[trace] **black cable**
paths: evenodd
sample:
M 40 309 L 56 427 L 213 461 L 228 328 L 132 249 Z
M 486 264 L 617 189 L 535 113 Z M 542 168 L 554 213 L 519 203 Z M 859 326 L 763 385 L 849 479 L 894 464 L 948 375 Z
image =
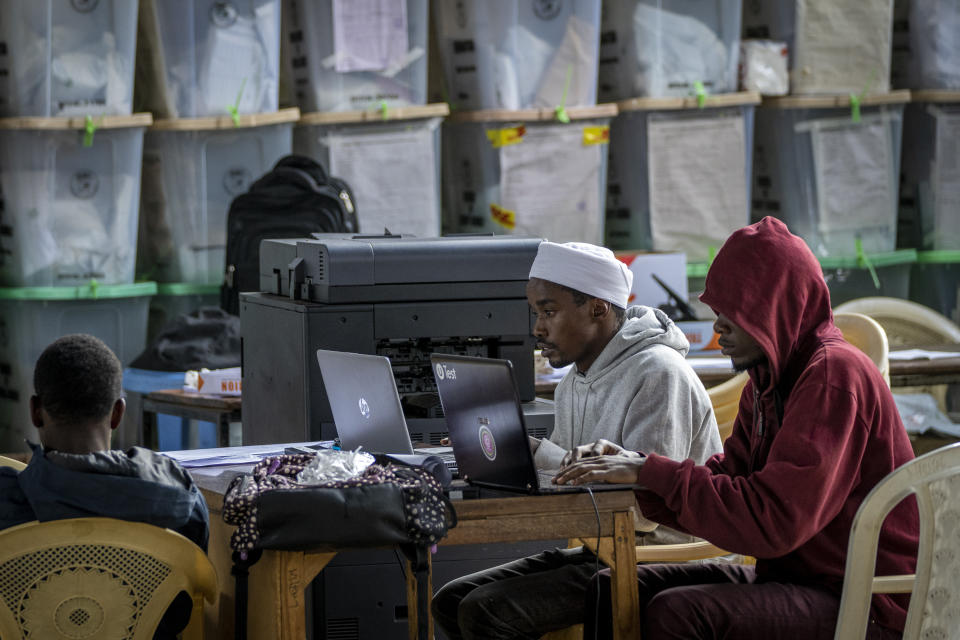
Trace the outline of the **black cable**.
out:
M 602 529 L 599 511 L 595 496 L 591 488 L 587 485 L 586 489 L 591 498 L 595 513 L 597 524 L 597 533 L 596 542 L 597 550 L 595 554 L 595 566 L 594 577 L 600 572 L 599 566 L 600 562 L 599 558 L 600 544 L 600 540 Z M 600 593 L 599 584 L 596 592 L 594 618 L 595 621 L 599 619 L 599 613 Z M 598 626 L 595 622 L 594 627 L 593 640 L 597 640 L 597 632 Z

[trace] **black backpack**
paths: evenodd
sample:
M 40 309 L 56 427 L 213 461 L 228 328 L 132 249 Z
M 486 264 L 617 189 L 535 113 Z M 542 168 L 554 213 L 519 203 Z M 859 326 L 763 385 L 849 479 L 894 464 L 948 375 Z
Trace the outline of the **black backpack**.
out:
M 272 170 L 253 183 L 247 192 L 232 200 L 227 219 L 226 270 L 221 291 L 221 308 L 232 314 L 239 314 L 239 291 L 259 291 L 259 246 L 262 239 L 307 237 L 314 232 L 355 232 L 359 229 L 352 191 L 344 181 L 329 176 L 324 168 L 310 157 L 289 155 L 278 161 Z

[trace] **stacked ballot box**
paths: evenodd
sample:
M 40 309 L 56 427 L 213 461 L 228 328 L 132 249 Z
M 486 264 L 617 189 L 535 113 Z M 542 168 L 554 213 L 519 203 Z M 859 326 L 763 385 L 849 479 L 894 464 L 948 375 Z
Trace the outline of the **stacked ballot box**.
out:
M 29 400 L 33 392 L 33 371 L 37 358 L 50 343 L 62 336 L 75 333 L 91 334 L 99 338 L 111 348 L 123 364 L 127 364 L 142 352 L 145 346 L 148 304 L 157 287 L 153 282 L 121 285 L 91 285 L 76 287 L 36 287 L 0 288 L 0 334 L 5 338 L 0 343 L 0 451 L 26 451 L 25 438 L 37 443 L 38 437 L 30 418 Z
M 0 286 L 16 287 L 71 286 L 84 284 L 94 280 L 102 284 L 127 284 L 133 282 L 141 166 L 141 151 L 145 128 L 153 121 L 148 113 L 130 116 L 104 116 L 87 120 L 83 118 L 18 118 L 0 119 L 0 208 L 3 212 L 4 230 L 0 237 L 3 258 L 0 262 Z
M 144 163 L 137 263 L 137 273 L 141 278 L 170 283 L 217 284 L 222 282 L 225 264 L 227 214 L 234 197 L 244 193 L 255 180 L 270 170 L 278 160 L 292 151 L 292 127 L 300 116 L 296 108 L 265 114 L 259 114 L 159 121 L 147 132 L 144 144 Z
M 935 89 L 960 91 L 960 3 L 947 1 L 914 0 L 903 4 L 908 5 L 909 43 L 910 60 L 907 69 L 909 79 L 907 87 L 917 89 Z
M 637 97 L 688 96 L 701 89 L 709 93 L 728 93 L 736 91 L 741 25 L 741 0 L 604 0 L 602 8 L 598 95 L 599 101 L 608 102 Z
M 278 110 L 278 96 L 280 57 L 280 0 L 235 0 L 231 2 L 216 0 L 140 0 L 139 28 L 137 41 L 136 96 L 137 108 L 151 111 L 157 119 L 192 118 L 236 113 L 245 114 L 272 112 Z
M 454 114 L 443 127 L 443 227 L 445 232 L 516 234 L 538 236 L 557 242 L 577 241 L 603 244 L 603 221 L 610 119 L 617 114 L 614 104 L 568 109 L 569 123 L 557 122 L 554 110 L 499 111 L 477 111 Z
M 443 103 L 418 107 L 403 107 L 382 112 L 359 111 L 304 114 L 294 130 L 294 152 L 315 159 L 334 176 L 345 181 L 352 188 L 358 213 L 359 231 L 368 234 L 381 234 L 386 229 L 395 234 L 403 233 L 424 237 L 439 236 L 441 231 L 440 187 L 440 135 L 442 119 L 450 112 L 447 105 Z
M 877 296 L 907 299 L 910 293 L 911 270 L 917 259 L 917 253 L 913 248 L 888 252 L 846 257 L 820 257 L 820 263 L 830 294 L 831 303 L 834 307 L 853 299 L 870 296 Z
M 744 2 L 743 29 L 745 37 L 768 39 L 788 44 L 791 93 L 802 95 L 818 94 L 885 93 L 890 90 L 893 13 L 894 0 L 770 0 L 763 2 Z
M 853 100 L 848 96 L 800 96 L 766 99 L 757 112 L 755 129 L 756 145 L 752 195 L 753 219 L 771 215 L 781 218 L 794 233 L 802 237 L 819 258 L 846 257 L 894 251 L 896 247 L 901 136 L 904 105 L 909 99 L 909 92 L 899 92 L 866 96 Z
M 427 70 L 428 0 L 397 0 L 377 3 L 361 2 L 284 0 L 282 14 L 283 66 L 290 78 L 290 91 L 294 102 L 305 112 L 344 111 L 362 111 L 383 105 L 389 108 L 426 104 Z
M 618 250 L 683 251 L 691 262 L 707 261 L 730 233 L 749 222 L 749 182 L 753 149 L 752 141 L 754 106 L 761 101 L 757 93 L 740 93 L 693 98 L 638 98 L 617 103 L 619 114 L 612 124 L 606 207 L 606 244 Z
M 960 251 L 928 251 L 918 252 L 917 260 L 912 269 L 910 287 L 910 299 L 932 308 L 956 323 L 960 325 Z
M 544 2 L 540 0 L 462 0 L 457 2 L 433 2 L 433 13 L 439 56 L 442 62 L 447 99 L 453 108 L 466 110 L 548 108 L 559 106 L 590 106 L 596 104 L 601 0 L 575 0 L 564 2 Z
M 4 2 L 0 20 L 0 116 L 39 116 L 129 115 L 132 111 L 134 60 L 137 20 L 137 2 L 129 0 L 31 0 Z
M 904 144 L 902 160 L 902 186 L 913 196 L 901 210 L 902 225 L 911 233 L 912 246 L 922 249 L 942 251 L 960 250 L 960 91 L 931 90 L 911 92 L 911 103 L 905 109 L 903 130 Z

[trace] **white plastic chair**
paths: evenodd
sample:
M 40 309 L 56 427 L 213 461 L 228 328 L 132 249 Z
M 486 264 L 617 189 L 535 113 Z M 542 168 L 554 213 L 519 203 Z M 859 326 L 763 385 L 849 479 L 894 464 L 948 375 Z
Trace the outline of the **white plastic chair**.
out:
M 912 593 L 903 639 L 907 640 L 960 638 L 960 501 L 960 443 L 930 452 L 905 464 L 888 475 L 869 493 L 856 514 L 850 536 L 844 582 L 835 636 L 835 640 L 864 639 L 869 618 L 872 593 Z M 915 576 L 874 576 L 879 533 L 885 517 L 899 502 L 911 494 L 916 495 L 920 519 L 920 539 Z

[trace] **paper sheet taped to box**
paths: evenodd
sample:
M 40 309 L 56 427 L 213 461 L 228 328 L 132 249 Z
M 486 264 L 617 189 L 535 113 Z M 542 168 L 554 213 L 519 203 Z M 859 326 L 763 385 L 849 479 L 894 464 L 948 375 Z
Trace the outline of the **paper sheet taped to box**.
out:
M 743 116 L 738 114 L 682 118 L 665 118 L 650 116 L 648 123 L 648 172 L 650 196 L 650 221 L 653 249 L 657 251 L 684 251 L 691 262 L 708 260 L 710 247 L 719 248 L 730 233 L 750 222 L 747 198 L 746 147 Z

